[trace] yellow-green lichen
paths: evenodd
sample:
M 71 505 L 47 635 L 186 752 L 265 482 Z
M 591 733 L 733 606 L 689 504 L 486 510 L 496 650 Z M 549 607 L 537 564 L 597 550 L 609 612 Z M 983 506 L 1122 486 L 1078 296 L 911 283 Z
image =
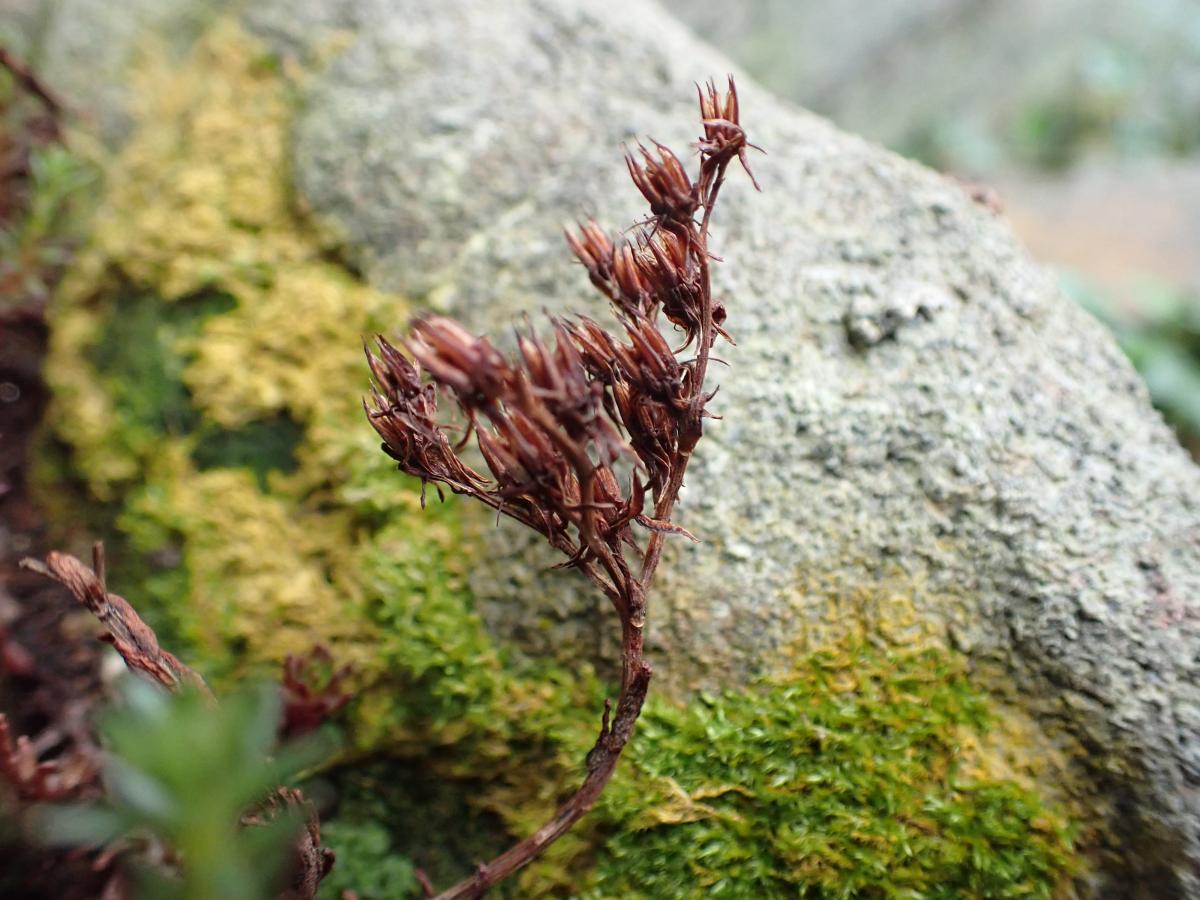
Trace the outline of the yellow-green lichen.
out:
M 91 493 L 104 501 L 120 497 L 119 527 L 136 552 L 177 557 L 187 575 L 187 597 L 161 597 L 214 669 L 236 657 L 266 661 L 329 639 L 360 664 L 370 661 L 361 617 L 354 614 L 359 595 L 350 558 L 360 524 L 341 499 L 351 478 L 351 457 L 363 450 L 359 397 L 364 381 L 359 348 L 363 334 L 404 317 L 403 304 L 356 281 L 328 260 L 310 228 L 293 210 L 288 184 L 286 139 L 289 110 L 286 86 L 255 44 L 226 22 L 206 36 L 181 68 L 149 53 L 137 76 L 138 127 L 111 166 L 92 240 L 71 271 L 56 301 L 49 376 L 56 395 L 52 415 L 56 431 L 74 450 L 72 462 Z M 224 465 L 246 428 L 257 442 L 278 435 L 279 463 L 256 471 Z

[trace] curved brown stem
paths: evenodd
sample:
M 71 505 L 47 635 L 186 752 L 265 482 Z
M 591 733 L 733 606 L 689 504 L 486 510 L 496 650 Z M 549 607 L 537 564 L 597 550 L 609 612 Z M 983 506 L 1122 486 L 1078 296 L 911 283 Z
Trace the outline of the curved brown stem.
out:
M 480 864 L 472 875 L 438 895 L 434 900 L 457 900 L 480 897 L 489 889 L 536 858 L 588 812 L 613 776 L 622 751 L 629 740 L 644 703 L 652 673 L 651 667 L 642 659 L 642 631 L 626 623 L 623 629 L 623 663 L 622 688 L 611 724 L 606 720 L 595 745 L 587 756 L 587 776 L 574 795 L 558 808 L 554 816 L 532 834 L 486 864 Z

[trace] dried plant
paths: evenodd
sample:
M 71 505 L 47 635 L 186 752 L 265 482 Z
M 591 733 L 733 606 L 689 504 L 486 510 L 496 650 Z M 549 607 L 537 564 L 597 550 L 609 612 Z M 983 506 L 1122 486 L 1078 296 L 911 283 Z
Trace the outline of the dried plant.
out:
M 89 754 L 75 753 L 49 761 L 41 761 L 36 747 L 29 737 L 22 735 L 13 740 L 7 718 L 0 713 L 0 781 L 4 781 L 15 792 L 17 800 L 25 802 L 51 802 L 76 798 L 95 782 L 97 771 L 96 761 Z
M 289 654 L 285 660 L 282 682 L 283 707 L 279 731 L 281 738 L 293 738 L 312 732 L 346 706 L 353 697 L 344 687 L 353 668 L 348 664 L 335 668 L 332 655 L 326 645 L 317 645 L 308 653 L 301 655 Z
M 625 155 L 630 176 L 649 206 L 649 216 L 615 240 L 595 222 L 582 223 L 566 240 L 595 287 L 610 301 L 624 334 L 614 334 L 589 317 L 551 318 L 552 345 L 529 333 L 518 334 L 515 359 L 448 318 L 432 316 L 419 320 L 399 349 L 381 337 L 367 355 L 374 382 L 366 413 L 399 468 L 426 483 L 472 497 L 539 533 L 610 600 L 621 625 L 621 682 L 615 712 L 606 700 L 598 739 L 586 758 L 587 776 L 580 787 L 540 829 L 439 897 L 476 897 L 538 856 L 587 812 L 609 781 L 641 711 L 652 673 L 643 651 L 648 595 L 667 534 L 689 536 L 671 517 L 712 396 L 705 385 L 713 342 L 724 336 L 725 308 L 711 296 L 709 224 L 729 164 L 737 159 L 746 170 L 747 138 L 740 124 L 737 91 L 731 76 L 724 94 L 711 83 L 699 91 L 703 135 L 697 143 L 699 171 L 693 180 L 675 153 L 657 142 Z M 461 436 L 438 419 L 438 399 L 447 398 L 461 411 Z M 460 455 L 473 435 L 491 478 L 473 469 Z M 664 318 L 683 338 L 675 348 L 661 329 Z
M 99 620 L 106 630 L 102 639 L 111 644 L 130 668 L 139 671 L 169 690 L 175 690 L 187 684 L 212 698 L 211 692 L 201 676 L 160 646 L 156 635 L 124 598 L 107 591 L 105 575 L 105 558 L 102 545 L 98 543 L 93 548 L 93 567 L 89 568 L 70 554 L 51 551 L 44 562 L 32 559 L 24 559 L 21 566 L 60 583 Z

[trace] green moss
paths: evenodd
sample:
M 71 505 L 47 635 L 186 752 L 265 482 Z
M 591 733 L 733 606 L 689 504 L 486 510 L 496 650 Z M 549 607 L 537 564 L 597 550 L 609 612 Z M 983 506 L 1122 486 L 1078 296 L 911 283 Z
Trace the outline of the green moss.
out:
M 132 290 L 118 294 L 106 318 L 106 326 L 99 338 L 87 348 L 86 360 L 101 380 L 113 402 L 114 415 L 120 420 L 114 430 L 129 439 L 128 453 L 135 454 L 167 435 L 187 434 L 196 427 L 201 418 L 183 382 L 183 374 L 190 360 L 177 350 L 179 340 L 196 335 L 206 318 L 228 312 L 237 304 L 233 298 L 218 292 L 204 292 L 168 305 L 153 294 Z
M 339 897 L 341 889 L 353 889 L 360 897 L 386 899 L 423 896 L 412 874 L 413 866 L 421 867 L 435 884 L 447 885 L 471 874 L 476 864 L 503 851 L 508 837 L 493 815 L 473 808 L 469 798 L 481 788 L 478 783 L 429 778 L 426 769 L 394 760 L 353 768 L 339 776 L 337 817 L 322 837 L 346 864 L 323 889 L 324 896 Z M 495 896 L 513 896 L 513 890 L 501 888 Z M 401 879 L 407 869 L 408 881 Z
M 235 429 L 210 428 L 202 432 L 192 448 L 191 459 L 199 470 L 218 468 L 242 468 L 253 471 L 261 488 L 268 489 L 268 474 L 273 471 L 291 473 L 298 469 L 297 449 L 303 438 L 303 431 L 297 423 L 286 415 L 279 415 L 266 420 L 254 421 Z
M 995 722 L 986 698 L 969 684 L 962 666 L 943 650 L 885 653 L 867 644 L 851 643 L 840 649 L 814 653 L 787 675 L 768 680 L 749 693 L 707 697 L 683 710 L 655 702 L 645 714 L 630 754 L 634 776 L 620 779 L 604 801 L 613 831 L 602 852 L 589 896 L 840 897 L 1051 897 L 1075 867 L 1070 830 L 1062 815 L 1013 782 L 970 779 L 961 770 L 963 734 L 981 734 Z
M 325 900 L 340 900 L 348 890 L 363 900 L 400 900 L 425 896 L 416 877 L 414 863 L 395 849 L 389 829 L 378 822 L 344 815 L 322 826 L 322 843 L 336 854 L 337 863 L 329 876 L 322 882 L 319 896 Z

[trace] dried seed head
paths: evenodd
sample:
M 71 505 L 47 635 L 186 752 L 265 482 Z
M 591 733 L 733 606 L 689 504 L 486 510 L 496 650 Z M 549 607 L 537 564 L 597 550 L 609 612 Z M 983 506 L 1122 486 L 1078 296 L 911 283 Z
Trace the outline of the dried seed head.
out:
M 648 399 L 666 404 L 680 411 L 687 409 L 687 366 L 680 363 L 660 331 L 647 318 L 626 323 L 626 330 L 630 340 L 630 345 L 621 345 L 616 348 L 617 358 L 622 377 Z
M 704 88 L 697 87 L 700 104 L 700 112 L 705 135 L 696 145 L 705 159 L 718 163 L 725 163 L 737 157 L 756 189 L 760 189 L 746 161 L 746 148 L 760 149 L 749 143 L 739 121 L 739 103 L 733 76 L 729 74 L 727 82 L 728 87 L 724 97 L 719 93 L 713 81 L 709 81 Z
M 622 684 L 614 715 L 607 702 L 597 743 L 588 755 L 586 784 L 555 816 L 568 827 L 594 798 L 587 785 L 603 787 L 638 717 L 652 670 L 642 656 L 648 586 L 660 561 L 663 535 L 692 536 L 670 520 L 689 460 L 701 434 L 709 393 L 703 388 L 714 335 L 721 334 L 726 309 L 711 296 L 707 226 L 728 165 L 736 156 L 744 167 L 748 143 L 739 122 L 738 98 L 732 77 L 723 96 L 712 83 L 699 90 L 704 132 L 695 182 L 670 150 L 658 143 L 625 154 L 629 173 L 652 213 L 632 239 L 615 241 L 591 220 L 565 235 L 571 251 L 587 270 L 592 284 L 611 301 L 626 333 L 620 339 L 591 319 L 553 320 L 554 346 L 530 334 L 517 334 L 518 358 L 508 361 L 485 339 L 474 336 L 449 319 L 431 318 L 418 322 L 406 347 L 413 361 L 381 339 L 377 356 L 367 353 L 375 380 L 368 412 L 388 451 L 406 471 L 450 485 L 540 532 L 608 596 L 622 621 Z M 494 482 L 487 482 L 457 460 L 436 421 L 436 385 L 446 390 L 465 412 Z M 475 896 L 516 866 L 485 866 L 448 893 Z M 686 346 L 700 338 L 694 358 L 681 362 L 658 326 L 659 311 L 686 334 Z M 522 865 L 544 848 L 543 829 L 501 858 Z M 613 467 L 621 453 L 634 457 L 625 491 Z M 652 533 L 642 545 L 635 539 L 633 523 Z M 422 384 L 422 368 L 433 382 Z
M 555 325 L 574 345 L 580 356 L 581 363 L 587 370 L 590 377 L 596 382 L 606 385 L 611 384 L 613 377 L 613 369 L 616 359 L 616 341 L 603 327 L 589 317 L 581 316 L 572 321 L 556 320 Z
M 494 413 L 490 418 L 492 428 L 479 428 L 477 437 L 480 450 L 496 480 L 496 488 L 489 494 L 497 507 L 547 536 L 554 543 L 568 538 L 568 527 L 579 523 L 579 505 L 580 491 L 577 473 L 548 432 L 536 421 L 520 409 Z
M 672 230 L 684 230 L 690 228 L 695 214 L 700 205 L 699 191 L 691 181 L 680 161 L 670 149 L 654 141 L 658 156 L 639 143 L 638 148 L 641 158 L 640 163 L 631 152 L 626 152 L 626 161 L 632 180 L 649 204 L 652 215 L 664 226 Z
M 638 260 L 637 250 L 627 242 L 623 242 L 613 256 L 613 276 L 616 288 L 614 301 L 620 310 L 627 314 L 647 314 L 652 308 L 654 300 L 650 285 L 643 276 Z
M 580 236 L 575 236 L 569 230 L 565 230 L 566 239 L 572 252 L 587 269 L 593 285 L 611 299 L 613 296 L 611 287 L 614 246 L 608 235 L 593 221 L 579 224 Z
M 643 279 L 649 286 L 650 296 L 661 305 L 666 318 L 685 332 L 685 346 L 690 345 L 703 327 L 703 289 L 700 282 L 700 274 L 689 253 L 689 239 L 680 237 L 668 231 L 659 231 L 656 235 L 645 239 L 636 261 Z
M 604 384 L 591 376 L 582 355 L 566 325 L 560 321 L 554 323 L 556 336 L 554 351 L 534 336 L 518 336 L 518 342 L 523 364 L 523 372 L 532 393 L 532 401 L 544 405 L 550 416 L 572 441 L 591 443 L 602 463 L 611 464 L 626 449 L 615 426 L 605 417 L 603 404 Z
M 419 320 L 414 326 L 406 348 L 435 381 L 452 390 L 465 409 L 481 409 L 503 394 L 505 383 L 511 378 L 511 370 L 503 355 L 485 338 L 473 336 L 452 319 L 436 316 Z
M 377 355 L 367 349 L 367 359 L 373 378 L 370 402 L 363 401 L 370 422 L 382 439 L 385 452 L 395 460 L 401 470 L 422 479 L 422 483 L 430 481 L 447 484 L 454 491 L 473 492 L 484 484 L 483 479 L 461 461 L 453 451 L 443 429 L 436 423 L 437 403 L 435 388 L 432 384 L 422 384 L 419 368 L 382 337 L 377 337 Z

